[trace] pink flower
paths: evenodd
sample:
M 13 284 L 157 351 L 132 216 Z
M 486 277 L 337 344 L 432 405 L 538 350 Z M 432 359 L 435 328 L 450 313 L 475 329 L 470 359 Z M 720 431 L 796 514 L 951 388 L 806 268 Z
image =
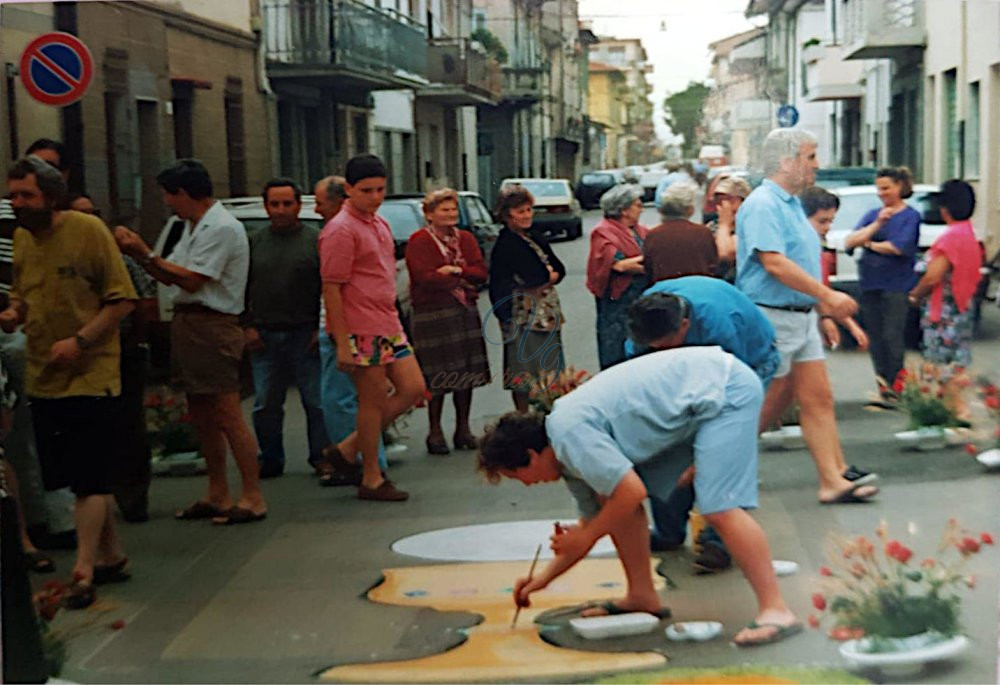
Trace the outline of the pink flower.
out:
M 830 568 L 825 566 L 821 566 L 819 570 L 820 575 L 829 577 L 833 575 L 833 574 Z
M 976 456 L 978 452 L 976 446 L 968 442 L 965 446 L 965 450 L 968 454 L 972 456 Z
M 977 553 L 980 549 L 980 544 L 976 539 L 969 537 L 964 537 L 955 545 L 961 554 L 966 555 Z
M 992 545 L 994 544 L 994 540 L 991 535 L 987 532 L 982 532 L 980 536 L 980 542 L 983 544 Z
M 903 545 L 897 540 L 892 540 L 886 545 L 885 550 L 886 555 L 898 561 L 903 564 L 906 564 L 913 554 L 912 550 Z
M 810 614 L 807 619 L 810 627 L 814 629 L 818 629 L 820 624 L 819 618 L 812 614 Z

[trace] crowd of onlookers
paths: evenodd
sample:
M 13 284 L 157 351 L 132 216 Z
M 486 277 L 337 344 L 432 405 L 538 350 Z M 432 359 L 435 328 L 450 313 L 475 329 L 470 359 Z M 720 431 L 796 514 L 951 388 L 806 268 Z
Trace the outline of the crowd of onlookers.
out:
M 472 233 L 458 229 L 458 194 L 449 188 L 429 192 L 422 203 L 427 224 L 410 237 L 406 249 L 413 315 L 405 331 L 397 309 L 395 244 L 389 225 L 378 213 L 386 192 L 386 168 L 376 156 L 360 154 L 314 188 L 322 231 L 301 223 L 302 190 L 292 179 L 274 178 L 262 190 L 269 226 L 251 234 L 214 197 L 212 179 L 198 160 L 178 160 L 156 176 L 167 206 L 186 225 L 169 254 L 158 254 L 135 231 L 105 225 L 87 196 L 69 196 L 59 143 L 41 139 L 7 173 L 8 202 L 0 203 L 1 360 L 11 378 L 0 398 L 14 417 L 4 489 L 22 495 L 19 536 L 32 569 L 52 572 L 55 564 L 35 545 L 26 521 L 48 520 L 47 546 L 75 545 L 77 553 L 66 603 L 78 609 L 94 602 L 97 585 L 129 579 L 128 560 L 115 528 L 115 503 L 126 521 L 147 521 L 151 462 L 143 407 L 149 322 L 156 317 L 156 281 L 174 288 L 170 341 L 172 384 L 184 393 L 207 470 L 206 494 L 176 513 L 176 518 L 230 525 L 262 521 L 269 510 L 259 481 L 285 472 L 284 403 L 288 386 L 297 385 L 306 417 L 310 464 L 322 486 L 355 486 L 359 500 L 398 503 L 409 496 L 389 478 L 382 431 L 401 414 L 426 401 L 429 421 L 427 453 L 478 449 L 487 473 L 526 479 L 517 469 L 538 468 L 539 480 L 562 474 L 582 501 L 605 503 L 615 490 L 607 465 L 575 462 L 576 437 L 555 449 L 551 461 L 534 461 L 551 436 L 514 418 L 490 428 L 484 446 L 470 428 L 472 391 L 492 382 L 485 343 L 503 344 L 503 383 L 520 415 L 527 417 L 531 392 L 552 382 L 566 365 L 561 335 L 565 319 L 557 289 L 567 270 L 548 243 L 531 232 L 534 197 L 517 184 L 501 190 L 495 212 L 503 227 L 487 264 Z M 892 383 L 901 368 L 907 308 L 921 305 L 925 358 L 938 363 L 968 366 L 971 329 L 970 298 L 978 283 L 981 254 L 969 221 L 976 200 L 968 184 L 949 180 L 941 189 L 942 214 L 949 226 L 916 271 L 920 214 L 905 204 L 913 182 L 905 168 L 880 169 L 876 183 L 884 208 L 867 213 L 846 242 L 848 250 L 860 250 L 862 328 L 854 319 L 859 303 L 829 286 L 820 244 L 838 208 L 837 196 L 814 186 L 816 142 L 802 130 L 777 130 L 764 142 L 764 183 L 755 190 L 737 176 L 724 176 L 711 186 L 715 215 L 707 225 L 691 221 L 699 188 L 679 174 L 656 193 L 662 223 L 650 229 L 640 224 L 642 189 L 631 185 L 615 186 L 600 199 L 604 217 L 592 231 L 585 286 L 595 296 L 597 349 L 601 369 L 637 369 L 635 358 L 681 346 L 719 346 L 759 379 L 730 386 L 729 357 L 701 360 L 722 375 L 691 389 L 692 406 L 680 407 L 671 387 L 665 412 L 681 411 L 659 447 L 686 446 L 699 468 L 649 492 L 654 516 L 653 548 L 680 545 L 688 513 L 696 499 L 712 525 L 703 530 L 699 569 L 715 571 L 750 553 L 732 537 L 748 524 L 712 514 L 756 505 L 756 480 L 735 485 L 700 460 L 704 445 L 692 436 L 718 417 L 697 414 L 730 392 L 756 432 L 774 425 L 793 401 L 799 404 L 803 434 L 817 468 L 820 504 L 866 501 L 877 495 L 876 474 L 846 463 L 837 430 L 823 347 L 839 345 L 842 327 L 870 352 L 883 401 L 895 402 Z M 600 403 L 575 419 L 602 434 L 587 450 L 620 447 L 633 464 L 648 445 L 628 444 L 596 418 Z M 251 426 L 241 410 L 240 360 L 249 354 L 255 390 Z M 758 578 L 761 603 L 782 615 L 770 623 L 788 623 L 769 581 Z M 450 445 L 441 418 L 448 393 L 455 406 L 455 426 Z M 239 470 L 241 490 L 231 494 L 226 476 L 227 452 Z M 492 305 L 484 324 L 477 301 L 485 285 Z M 732 448 L 744 470 L 757 456 Z M 652 356 L 667 368 L 681 356 Z M 556 403 L 566 417 L 574 404 Z M 71 526 L 62 513 L 72 501 Z

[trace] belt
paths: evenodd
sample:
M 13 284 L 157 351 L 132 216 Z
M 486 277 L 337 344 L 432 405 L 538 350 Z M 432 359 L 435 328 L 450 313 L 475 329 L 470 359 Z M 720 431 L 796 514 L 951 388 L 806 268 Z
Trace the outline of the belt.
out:
M 808 313 L 813 310 L 813 306 L 802 306 L 780 305 L 770 305 L 758 303 L 754 303 L 758 305 L 757 306 L 765 308 L 798 313 Z
M 201 304 L 193 303 L 180 303 L 174 305 L 173 311 L 181 313 L 199 313 L 212 314 L 224 316 L 234 316 L 211 308 Z

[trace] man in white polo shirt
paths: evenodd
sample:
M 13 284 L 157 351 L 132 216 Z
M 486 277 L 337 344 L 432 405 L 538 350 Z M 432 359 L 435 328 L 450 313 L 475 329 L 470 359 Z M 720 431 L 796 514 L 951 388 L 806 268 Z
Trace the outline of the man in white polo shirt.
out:
M 213 196 L 212 180 L 203 164 L 195 159 L 181 159 L 157 175 L 166 204 L 187 224 L 168 261 L 155 254 L 137 234 L 120 225 L 114 232 L 121 250 L 138 260 L 153 277 L 166 284 L 178 286 L 171 328 L 171 364 L 175 383 L 186 392 L 190 413 L 197 429 L 210 480 L 207 497 L 176 513 L 177 519 L 211 519 L 217 524 L 238 524 L 262 520 L 268 511 L 259 487 L 258 444 L 244 418 L 240 404 L 239 366 L 245 339 L 238 317 L 243 311 L 249 264 L 249 245 L 244 227 Z M 243 492 L 234 505 L 227 486 L 225 459 L 227 443 L 233 454 L 242 478 Z

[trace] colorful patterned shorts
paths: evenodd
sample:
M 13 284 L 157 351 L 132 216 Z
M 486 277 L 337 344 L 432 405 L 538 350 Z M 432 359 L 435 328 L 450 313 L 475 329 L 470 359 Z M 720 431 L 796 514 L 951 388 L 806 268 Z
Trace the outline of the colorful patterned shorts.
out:
M 391 336 L 367 335 L 349 335 L 350 350 L 356 365 L 368 367 L 389 364 L 412 355 L 414 351 L 405 334 L 401 333 Z

